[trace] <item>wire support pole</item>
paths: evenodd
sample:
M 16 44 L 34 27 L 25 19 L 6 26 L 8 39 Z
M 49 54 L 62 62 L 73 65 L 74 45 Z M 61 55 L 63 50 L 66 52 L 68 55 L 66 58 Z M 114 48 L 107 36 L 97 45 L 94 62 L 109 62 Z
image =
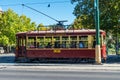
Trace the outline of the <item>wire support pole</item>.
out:
M 100 27 L 99 14 L 99 0 L 94 0 L 94 4 L 95 14 L 95 21 L 96 35 L 96 45 L 95 54 L 95 58 L 96 64 L 101 64 L 101 55 L 100 42 Z

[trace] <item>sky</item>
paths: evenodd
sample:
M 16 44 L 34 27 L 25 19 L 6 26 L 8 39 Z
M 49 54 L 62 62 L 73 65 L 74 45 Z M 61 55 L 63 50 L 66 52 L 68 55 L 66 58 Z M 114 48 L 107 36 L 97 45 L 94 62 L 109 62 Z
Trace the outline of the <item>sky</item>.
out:
M 70 0 L 0 0 L 0 9 L 1 7 L 3 11 L 5 11 L 9 9 L 9 8 L 13 10 L 16 13 L 20 15 L 24 14 L 25 15 L 31 19 L 33 23 L 34 21 L 37 25 L 41 23 L 44 25 L 49 25 L 56 24 L 57 22 L 37 12 L 26 7 L 21 5 L 22 4 L 24 4 L 41 12 L 59 21 L 63 20 L 67 20 L 68 22 L 63 23 L 65 24 L 69 24 L 73 23 L 73 22 L 75 18 L 75 16 L 73 14 L 74 6 L 76 5 L 72 4 L 71 4 Z M 50 4 L 50 7 L 47 6 Z

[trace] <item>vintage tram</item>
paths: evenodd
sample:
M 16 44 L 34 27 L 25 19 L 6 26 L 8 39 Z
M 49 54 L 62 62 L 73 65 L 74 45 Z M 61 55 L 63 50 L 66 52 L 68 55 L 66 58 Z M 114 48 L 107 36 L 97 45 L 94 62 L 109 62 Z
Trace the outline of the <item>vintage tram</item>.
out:
M 40 31 L 36 31 L 20 32 L 16 34 L 16 40 L 17 42 L 15 56 L 15 60 L 18 61 L 22 60 L 26 61 L 39 60 L 39 61 L 44 59 L 53 59 L 57 61 L 57 60 L 62 59 L 78 60 L 95 60 L 95 43 L 96 39 L 95 34 L 96 36 L 96 30 L 92 29 L 83 30 L 85 29 L 81 30 L 58 30 Z M 102 30 L 100 30 L 100 38 L 101 54 L 101 58 L 102 60 L 106 60 L 106 52 L 105 37 L 106 35 L 104 31 Z

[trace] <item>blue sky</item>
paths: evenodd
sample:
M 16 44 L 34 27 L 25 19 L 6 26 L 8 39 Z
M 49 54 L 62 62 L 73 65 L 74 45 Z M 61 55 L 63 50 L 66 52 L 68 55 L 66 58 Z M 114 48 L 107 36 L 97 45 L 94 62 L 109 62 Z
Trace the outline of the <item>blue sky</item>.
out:
M 15 12 L 20 15 L 23 14 L 24 14 L 28 17 L 31 18 L 32 21 L 36 22 L 36 24 L 43 23 L 45 25 L 56 24 L 57 22 L 43 15 L 32 10 L 22 6 L 19 4 L 26 4 L 26 5 L 31 7 L 48 15 L 58 20 L 67 20 L 69 21 L 64 24 L 69 24 L 73 23 L 73 22 L 75 18 L 75 17 L 72 13 L 74 9 L 75 4 L 74 6 L 72 3 L 71 5 L 70 0 L 0 0 L 0 7 L 1 7 L 3 11 L 5 11 L 10 8 Z M 40 3 L 38 4 L 27 4 L 29 3 Z M 50 4 L 50 7 L 48 7 L 48 4 Z M 14 5 L 15 4 L 17 5 Z

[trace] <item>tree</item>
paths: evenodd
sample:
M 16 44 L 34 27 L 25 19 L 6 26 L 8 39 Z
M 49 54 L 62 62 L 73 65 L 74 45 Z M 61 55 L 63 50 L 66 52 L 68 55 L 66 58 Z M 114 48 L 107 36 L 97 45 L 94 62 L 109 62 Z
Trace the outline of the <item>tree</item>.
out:
M 85 28 L 82 24 L 82 22 L 81 24 L 82 20 L 81 17 L 77 17 L 74 21 L 74 22 L 70 27 L 70 29 L 84 29 Z
M 100 16 L 100 28 L 104 30 L 109 31 L 115 32 L 117 28 L 115 28 L 116 25 L 117 27 L 119 23 L 118 22 L 119 18 L 120 20 L 120 7 L 119 9 L 120 5 L 120 0 L 99 0 Z M 95 24 L 94 19 L 94 0 L 71 0 L 72 3 L 76 3 L 76 6 L 75 6 L 73 14 L 78 18 L 79 16 L 81 19 L 81 24 L 85 27 L 91 28 L 95 28 L 94 25 L 95 27 L 94 22 Z
M 112 33 L 113 36 L 118 37 L 119 34 L 120 36 L 120 21 L 119 23 L 120 17 L 120 0 L 99 0 L 100 17 L 100 29 L 102 29 L 106 31 L 106 33 Z M 78 20 L 80 17 L 81 21 L 82 22 L 78 22 L 82 25 L 83 25 L 84 28 L 95 28 L 94 25 L 95 27 L 94 16 L 94 0 L 71 0 L 71 1 L 73 4 L 76 3 L 76 5 L 74 9 L 73 13 L 77 18 Z M 116 41 L 115 46 L 118 45 L 117 38 L 114 38 L 115 43 Z M 109 44 L 109 42 L 107 43 Z M 109 45 L 107 46 L 109 47 Z
M 43 31 L 41 30 L 45 31 L 43 30 L 48 30 L 48 27 L 44 26 L 42 23 L 38 25 L 37 30 L 39 31 Z
M 5 46 L 14 45 L 16 41 L 16 40 L 15 36 L 17 32 L 21 32 L 26 31 L 35 30 L 35 26 L 36 26 L 34 22 L 31 22 L 31 19 L 26 17 L 27 16 L 23 15 L 20 16 L 13 11 L 14 10 L 9 9 L 2 14 L 0 14 L 0 44 L 4 45 Z
M 80 19 L 80 21 L 79 20 L 75 20 L 80 22 L 78 22 L 78 23 L 82 25 L 83 28 L 94 28 L 94 23 L 93 25 L 94 21 L 94 13 L 93 4 L 93 0 L 71 0 L 73 4 L 74 3 L 77 3 L 74 9 L 73 13 L 76 17 L 76 19 Z

